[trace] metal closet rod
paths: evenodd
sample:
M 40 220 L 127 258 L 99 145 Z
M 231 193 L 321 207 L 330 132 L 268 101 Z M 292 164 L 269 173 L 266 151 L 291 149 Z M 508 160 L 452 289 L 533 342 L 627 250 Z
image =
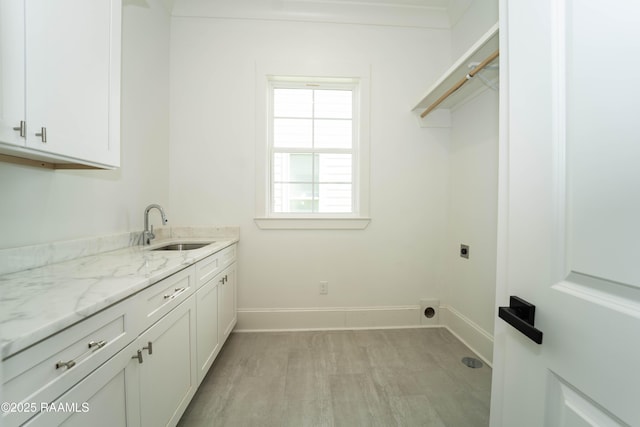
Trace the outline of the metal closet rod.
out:
M 461 87 L 469 80 L 496 58 L 499 56 L 499 50 L 496 50 L 484 60 L 476 67 L 472 70 L 464 77 L 456 83 L 446 92 L 419 115 L 423 118 L 437 107 L 441 103 L 447 98 Z

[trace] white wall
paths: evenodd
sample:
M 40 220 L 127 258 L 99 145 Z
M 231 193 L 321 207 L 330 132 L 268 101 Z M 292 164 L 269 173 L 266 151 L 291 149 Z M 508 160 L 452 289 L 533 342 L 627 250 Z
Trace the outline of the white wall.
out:
M 463 9 L 456 12 L 456 15 L 451 23 L 452 37 L 452 58 L 455 60 L 461 55 L 473 44 L 493 25 L 498 22 L 498 0 L 450 0 L 451 4 L 456 4 Z
M 146 205 L 153 202 L 168 205 L 168 111 L 169 14 L 161 0 L 125 0 L 123 10 L 121 169 L 113 171 L 51 171 L 0 162 L 0 248 L 6 248 L 142 229 L 143 210 Z
M 340 326 L 321 314 L 307 323 L 300 313 L 288 317 L 284 323 L 268 323 L 273 316 L 255 311 L 276 309 L 361 307 L 418 306 L 420 298 L 438 296 L 441 289 L 437 277 L 444 234 L 449 130 L 420 128 L 409 110 L 423 90 L 449 62 L 450 31 L 385 26 L 235 19 L 174 17 L 172 22 L 171 65 L 171 214 L 179 223 L 200 225 L 213 224 L 240 224 L 238 307 L 240 328 Z M 261 230 L 254 224 L 255 208 L 255 158 L 256 129 L 254 119 L 256 62 L 268 60 L 296 63 L 338 64 L 347 61 L 371 66 L 371 223 L 367 229 L 358 231 L 323 231 Z M 318 283 L 321 279 L 329 282 L 329 295 L 318 295 Z M 418 309 L 410 313 L 412 324 L 419 324 Z M 355 324 L 346 319 L 347 326 Z
M 446 244 L 446 268 L 442 298 L 445 308 L 442 313 L 443 323 L 488 361 L 492 359 L 492 343 L 494 319 L 497 216 L 498 92 L 488 89 L 452 110 L 452 125 L 449 162 L 448 217 Z M 497 2 L 493 0 L 477 0 L 472 3 L 453 28 L 452 34 L 454 57 L 458 57 L 497 21 Z M 466 259 L 459 257 L 460 244 L 470 245 L 470 258 Z

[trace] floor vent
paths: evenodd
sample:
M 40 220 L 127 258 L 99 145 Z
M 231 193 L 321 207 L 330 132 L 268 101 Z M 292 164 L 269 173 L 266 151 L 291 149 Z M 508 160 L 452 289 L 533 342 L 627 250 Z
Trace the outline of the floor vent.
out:
M 472 357 L 465 357 L 462 359 L 462 363 L 468 367 L 473 368 L 480 368 L 484 365 L 483 364 L 480 360 Z

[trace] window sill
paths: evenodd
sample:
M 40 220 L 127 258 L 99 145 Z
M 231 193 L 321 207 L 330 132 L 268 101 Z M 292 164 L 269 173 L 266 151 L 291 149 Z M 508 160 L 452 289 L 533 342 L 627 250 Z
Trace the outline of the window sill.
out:
M 371 220 L 370 218 L 310 218 L 306 217 L 304 218 L 254 218 L 256 225 L 261 229 L 267 230 L 278 229 L 301 230 L 317 230 L 321 229 L 332 230 L 363 230 L 368 226 Z

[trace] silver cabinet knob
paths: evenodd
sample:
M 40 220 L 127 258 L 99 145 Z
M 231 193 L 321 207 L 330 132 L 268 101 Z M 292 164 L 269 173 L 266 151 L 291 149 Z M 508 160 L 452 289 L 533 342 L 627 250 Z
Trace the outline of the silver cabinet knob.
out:
M 132 356 L 132 359 L 137 359 L 139 364 L 142 364 L 143 362 L 142 351 L 138 349 L 136 355 Z

